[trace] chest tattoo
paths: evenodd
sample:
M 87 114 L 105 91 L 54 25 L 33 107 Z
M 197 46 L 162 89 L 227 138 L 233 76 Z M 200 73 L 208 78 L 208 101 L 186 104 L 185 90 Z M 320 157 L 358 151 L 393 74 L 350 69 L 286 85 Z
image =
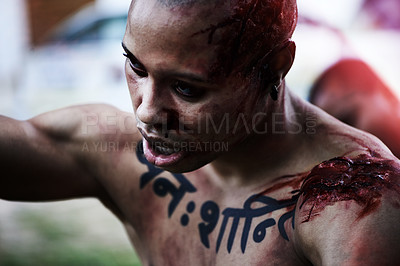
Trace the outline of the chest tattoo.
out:
M 137 157 L 141 163 L 146 165 L 148 167 L 148 171 L 141 175 L 140 180 L 140 189 L 142 189 L 150 182 L 157 177 L 153 184 L 153 190 L 158 197 L 164 197 L 168 194 L 172 195 L 172 199 L 168 207 L 168 217 L 171 217 L 175 210 L 186 193 L 193 193 L 198 190 L 186 179 L 184 175 L 172 173 L 173 177 L 177 180 L 180 185 L 179 187 L 176 187 L 171 181 L 166 178 L 158 176 L 165 170 L 156 167 L 147 161 L 139 147 L 137 150 Z
M 261 194 L 255 194 L 249 197 L 244 203 L 242 208 L 226 208 L 221 211 L 219 205 L 213 201 L 207 201 L 203 203 L 200 208 L 200 216 L 202 220 L 198 225 L 199 239 L 204 247 L 210 248 L 210 242 L 209 235 L 216 229 L 218 222 L 222 219 L 216 243 L 216 250 L 217 254 L 220 249 L 228 224 L 230 224 L 230 229 L 227 233 L 227 252 L 231 252 L 237 233 L 239 224 L 243 223 L 240 240 L 240 246 L 242 253 L 245 253 L 253 219 L 260 218 L 252 233 L 252 238 L 255 243 L 261 243 L 266 237 L 268 228 L 277 226 L 280 236 L 285 240 L 289 241 L 284 225 L 287 220 L 292 219 L 292 226 L 294 227 L 295 206 L 299 195 L 295 190 L 291 198 L 284 200 L 277 200 Z M 177 207 L 185 196 L 189 193 L 195 193 L 197 190 L 185 176 L 181 174 L 171 173 L 179 185 L 178 187 L 166 178 L 160 176 L 164 171 L 148 162 L 144 156 L 142 151 L 139 147 L 137 150 L 137 157 L 141 163 L 147 166 L 147 172 L 143 173 L 140 178 L 140 189 L 144 188 L 152 181 L 154 193 L 160 197 L 165 197 L 168 193 L 173 197 L 168 206 L 168 217 L 171 218 Z M 181 217 L 180 222 L 183 227 L 187 226 L 190 220 L 189 216 L 196 210 L 196 204 L 191 200 L 186 207 L 186 212 Z M 285 209 L 285 212 L 277 220 L 267 216 L 275 211 Z M 231 219 L 232 223 L 228 223 Z M 257 204 L 257 207 L 252 206 Z

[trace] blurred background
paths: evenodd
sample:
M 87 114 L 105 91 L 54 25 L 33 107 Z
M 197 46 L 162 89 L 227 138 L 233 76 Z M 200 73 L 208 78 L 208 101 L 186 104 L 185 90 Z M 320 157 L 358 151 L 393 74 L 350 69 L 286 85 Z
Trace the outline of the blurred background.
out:
M 74 104 L 104 102 L 112 104 L 126 111 L 131 111 L 130 101 L 123 71 L 124 60 L 120 43 L 124 32 L 129 0 L 0 0 L 0 114 L 19 119 L 26 119 L 43 112 Z M 288 87 L 306 100 L 315 80 L 330 66 L 343 58 L 357 58 L 367 63 L 391 90 L 396 99 L 400 93 L 400 33 L 400 0 L 299 0 L 299 24 L 293 38 L 297 45 L 296 61 L 287 78 Z M 52 203 L 12 203 L 0 200 L 0 265 L 140 265 L 121 225 L 98 201 L 86 199 Z
M 309 90 L 315 80 L 322 72 L 342 58 L 358 58 L 366 62 L 393 91 L 399 98 L 400 92 L 400 11 L 400 0 L 298 0 L 299 22 L 293 38 L 297 46 L 296 58 L 292 69 L 289 73 L 287 78 L 290 88 L 304 98 L 308 96 Z
M 17 119 L 26 119 L 43 112 L 73 104 L 103 102 L 111 103 L 126 111 L 131 111 L 130 101 L 123 70 L 124 60 L 122 55 L 121 42 L 125 29 L 129 0 L 0 0 L 0 114 L 10 116 Z M 140 265 L 122 226 L 116 218 L 96 200 L 92 199 L 47 203 L 12 203 L 0 200 L 0 265 Z

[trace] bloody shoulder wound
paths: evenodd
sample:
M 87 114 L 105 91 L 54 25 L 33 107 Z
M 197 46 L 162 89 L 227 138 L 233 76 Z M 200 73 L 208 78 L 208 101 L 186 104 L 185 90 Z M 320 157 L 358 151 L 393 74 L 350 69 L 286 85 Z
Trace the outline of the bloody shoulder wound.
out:
M 363 154 L 354 159 L 344 157 L 339 157 L 324 162 L 314 167 L 304 181 L 300 191 L 300 199 L 299 206 L 302 223 L 310 221 L 328 206 L 341 201 L 355 201 L 361 208 L 357 219 L 360 219 L 373 212 L 380 206 L 383 195 L 392 194 L 389 198 L 392 205 L 397 208 L 400 208 L 400 167 L 395 161 L 370 156 L 370 155 Z

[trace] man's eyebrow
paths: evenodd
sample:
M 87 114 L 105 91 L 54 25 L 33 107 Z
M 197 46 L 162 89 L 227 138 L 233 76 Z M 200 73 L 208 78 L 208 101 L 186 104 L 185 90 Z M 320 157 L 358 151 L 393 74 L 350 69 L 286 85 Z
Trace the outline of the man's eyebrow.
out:
M 176 77 L 184 79 L 199 83 L 209 83 L 211 82 L 207 79 L 204 79 L 204 78 L 198 75 L 190 73 L 172 72 L 168 74 Z M 121 44 L 125 52 L 127 57 L 133 62 L 137 63 L 143 66 L 144 67 L 143 65 L 133 54 L 126 46 L 123 42 Z
M 123 42 L 121 43 L 122 47 L 127 55 L 132 55 L 133 57 L 133 55 L 128 49 Z
M 131 51 L 129 51 L 129 50 L 125 45 L 123 42 L 121 43 L 123 48 L 125 52 L 127 57 L 133 62 L 138 63 L 141 65 L 142 65 L 139 60 L 135 57 Z

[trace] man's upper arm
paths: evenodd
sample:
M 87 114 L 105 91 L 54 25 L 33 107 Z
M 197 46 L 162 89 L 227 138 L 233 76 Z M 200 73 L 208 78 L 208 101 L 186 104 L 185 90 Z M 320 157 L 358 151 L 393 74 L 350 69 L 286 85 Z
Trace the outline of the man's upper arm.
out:
M 40 115 L 27 121 L 18 121 L 1 116 L 0 145 L 0 164 L 1 168 L 0 187 L 0 198 L 11 200 L 34 201 L 67 199 L 77 197 L 98 196 L 104 192 L 90 168 L 96 166 L 96 159 L 92 153 L 81 153 L 84 142 L 96 139 L 99 134 L 99 123 L 90 123 L 88 114 L 92 115 L 101 110 L 106 111 L 112 107 L 98 106 L 80 106 L 62 109 Z
M 296 211 L 295 228 L 295 236 L 297 249 L 314 265 L 398 265 L 400 258 L 400 228 L 398 224 L 400 217 L 400 179 L 398 163 L 385 160 L 369 160 L 363 157 L 362 160 L 351 160 L 350 164 L 344 159 L 330 161 L 313 173 L 314 169 L 309 179 L 305 181 Z M 341 170 L 334 171 L 334 179 L 329 180 L 330 170 L 324 166 L 334 167 Z M 346 168 L 356 172 L 353 176 L 346 176 Z M 318 176 L 318 173 L 325 173 L 325 175 Z
M 315 217 L 312 221 L 303 223 L 296 223 L 297 242 L 298 248 L 305 257 L 314 265 L 398 265 L 400 258 L 400 232 L 398 224 L 400 217 L 398 211 L 391 206 L 383 203 L 379 210 L 367 217 L 359 219 L 355 215 L 359 209 L 351 202 L 341 202 L 327 208 L 319 217 Z

